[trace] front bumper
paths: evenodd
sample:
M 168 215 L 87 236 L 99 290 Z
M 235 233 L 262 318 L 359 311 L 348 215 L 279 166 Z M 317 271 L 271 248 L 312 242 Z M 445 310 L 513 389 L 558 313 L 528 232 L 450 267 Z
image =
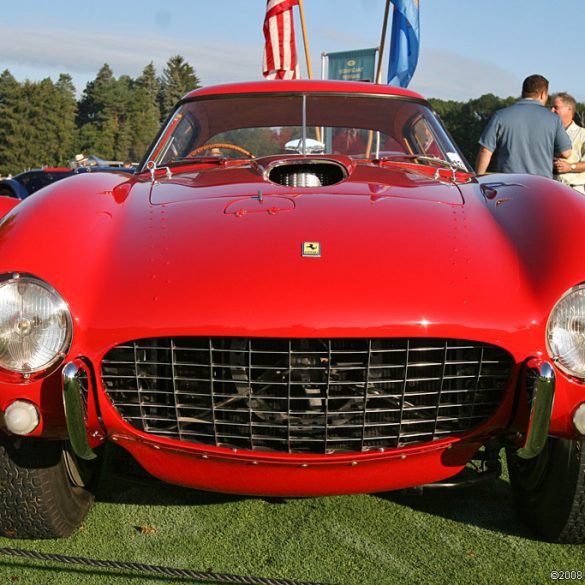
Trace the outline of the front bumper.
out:
M 85 460 L 95 457 L 93 449 L 107 438 L 123 447 L 151 474 L 167 482 L 203 490 L 254 495 L 289 496 L 311 496 L 396 490 L 445 480 L 459 473 L 482 445 L 492 437 L 503 432 L 503 421 L 508 419 L 513 396 L 507 396 L 496 424 L 489 422 L 470 433 L 393 449 L 380 449 L 363 452 L 323 454 L 280 453 L 221 447 L 179 441 L 146 433 L 126 423 L 103 393 L 99 396 L 102 413 L 98 412 L 98 387 L 89 361 L 79 359 L 67 364 L 63 370 L 63 393 L 69 438 L 77 455 Z M 101 416 L 108 422 L 102 426 Z
M 531 459 L 539 455 L 546 443 L 549 433 L 555 393 L 555 384 L 556 378 L 553 366 L 548 362 L 536 359 L 532 359 L 526 364 L 525 375 L 527 390 L 530 402 L 530 410 L 528 424 L 523 444 L 517 451 L 518 456 L 524 459 Z
M 445 480 L 459 473 L 482 445 L 492 436 L 506 433 L 506 429 L 489 426 L 465 435 L 402 448 L 356 453 L 320 455 L 288 454 L 243 450 L 182 443 L 141 432 L 119 419 L 107 438 L 125 448 L 149 473 L 167 482 L 203 490 L 254 495 L 290 496 L 311 496 L 396 490 Z M 63 394 L 69 439 L 76 454 L 83 459 L 95 458 L 94 448 L 106 439 L 97 408 L 97 388 L 91 365 L 86 360 L 76 359 L 63 368 Z M 540 453 L 548 436 L 555 391 L 555 371 L 550 363 L 534 359 L 526 363 L 521 379 L 530 400 L 530 411 L 526 433 L 518 452 L 522 458 L 532 458 Z M 110 417 L 116 410 L 106 401 L 102 406 L 112 411 L 105 414 Z

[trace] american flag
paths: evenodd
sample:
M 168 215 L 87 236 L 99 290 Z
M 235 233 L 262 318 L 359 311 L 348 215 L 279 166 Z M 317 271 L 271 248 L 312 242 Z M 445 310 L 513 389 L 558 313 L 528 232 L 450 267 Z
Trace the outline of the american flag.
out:
M 298 4 L 298 0 L 267 0 L 266 14 L 263 27 L 265 42 L 263 62 L 263 76 L 269 79 L 299 79 L 299 70 L 297 62 L 294 28 L 293 7 Z

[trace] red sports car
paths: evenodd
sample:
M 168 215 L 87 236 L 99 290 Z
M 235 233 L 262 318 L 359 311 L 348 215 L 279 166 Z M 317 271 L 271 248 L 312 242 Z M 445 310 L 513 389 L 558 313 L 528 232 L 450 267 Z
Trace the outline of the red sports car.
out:
M 202 490 L 277 496 L 299 496 L 385 491 L 437 483 L 445 486 L 495 475 L 505 448 L 515 501 L 528 522 L 546 539 L 570 543 L 584 541 L 585 327 L 585 198 L 559 183 L 535 176 L 495 175 L 476 177 L 427 103 L 416 93 L 386 86 L 347 82 L 275 81 L 202 88 L 186 96 L 168 120 L 135 175 L 85 174 L 52 184 L 25 202 L 3 201 L 0 230 L 0 533 L 35 538 L 67 536 L 79 525 L 92 504 L 90 476 L 105 442 L 117 442 L 155 477 Z

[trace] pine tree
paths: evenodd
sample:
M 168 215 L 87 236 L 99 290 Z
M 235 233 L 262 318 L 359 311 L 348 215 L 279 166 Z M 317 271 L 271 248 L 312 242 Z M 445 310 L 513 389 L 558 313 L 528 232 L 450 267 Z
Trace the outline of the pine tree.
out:
M 153 63 L 148 64 L 136 80 L 126 75 L 116 79 L 109 65 L 104 63 L 94 79 L 87 84 L 79 101 L 75 97 L 75 90 L 70 75 L 62 74 L 55 84 L 49 78 L 38 82 L 27 81 L 20 83 L 6 70 L 0 76 L 0 174 L 17 173 L 28 168 L 45 165 L 62 166 L 77 152 L 96 155 L 107 160 L 125 160 L 140 161 L 157 133 L 162 119 L 166 118 L 178 100 L 189 91 L 199 86 L 199 81 L 192 66 L 177 54 L 169 59 L 159 80 Z
M 77 105 L 75 90 L 71 76 L 67 74 L 61 74 L 55 85 L 56 97 L 56 112 L 58 119 L 56 130 L 59 146 L 57 154 L 57 163 L 61 166 L 65 165 L 75 154 L 76 123 Z
M 55 166 L 59 160 L 60 147 L 59 128 L 61 121 L 59 114 L 59 95 L 52 80 L 48 78 L 38 82 L 24 82 L 25 92 L 28 102 L 28 121 L 31 132 L 28 142 L 28 149 L 26 167 Z
M 43 117 L 44 112 L 39 96 L 41 91 L 48 91 L 50 79 L 36 84 L 26 79 L 20 86 L 18 94 L 18 100 L 13 109 L 14 119 L 18 121 L 18 126 L 10 135 L 6 136 L 12 173 L 18 173 L 30 168 L 47 164 L 41 144 L 45 135 L 45 121 Z M 51 145 L 42 145 L 46 147 Z
M 4 149 L 0 156 L 7 170 L 13 173 L 17 173 L 29 168 L 64 164 L 69 157 L 75 132 L 75 116 L 76 102 L 70 76 L 62 76 L 56 85 L 48 78 L 37 83 L 27 80 L 20 85 L 6 71 L 0 83 L 1 88 L 0 92 L 4 97 L 0 99 L 2 112 L 0 118 L 3 122 L 0 132 L 2 136 L 1 142 Z
M 131 113 L 135 99 L 134 92 L 134 80 L 127 75 L 120 77 L 115 84 L 115 96 L 114 103 L 110 105 L 109 112 L 110 117 L 114 120 L 115 126 L 115 137 L 114 150 L 112 154 L 112 158 L 118 160 L 123 160 L 127 159 L 132 145 L 133 139 L 130 121 Z
M 111 113 L 115 103 L 116 91 L 116 82 L 111 69 L 106 62 L 99 71 L 95 80 L 88 82 L 82 96 L 79 106 L 77 123 L 79 130 L 77 150 L 89 154 L 94 154 L 107 159 L 112 157 L 115 150 L 115 146 L 117 127 L 117 121 Z
M 161 88 L 159 96 L 159 102 L 161 110 L 161 118 L 166 118 L 171 112 L 176 103 L 180 99 L 188 92 L 200 86 L 199 80 L 192 66 L 184 60 L 183 56 L 177 55 L 169 59 L 163 72 L 160 80 Z
M 157 104 L 158 96 L 161 86 L 156 74 L 156 69 L 152 61 L 144 69 L 141 76 L 136 80 L 137 86 L 143 89 L 154 104 Z
M 128 105 L 128 122 L 127 126 L 132 138 L 127 158 L 135 162 L 140 161 L 154 138 L 160 126 L 160 112 L 158 102 L 158 95 L 160 86 L 154 65 L 151 63 L 145 67 L 140 77 L 133 83 L 133 98 Z
M 15 153 L 15 138 L 18 134 L 19 128 L 19 122 L 17 108 L 20 97 L 21 89 L 20 85 L 8 70 L 4 70 L 0 77 L 0 175 L 14 174 L 23 170 L 17 165 L 18 157 Z

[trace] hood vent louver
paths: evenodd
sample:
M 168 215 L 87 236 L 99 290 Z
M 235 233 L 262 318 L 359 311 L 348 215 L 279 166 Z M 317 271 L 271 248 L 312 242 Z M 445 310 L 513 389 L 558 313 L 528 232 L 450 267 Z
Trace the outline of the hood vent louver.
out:
M 342 165 L 334 161 L 293 161 L 279 162 L 269 167 L 266 171 L 266 178 L 273 183 L 295 188 L 312 188 L 333 185 L 342 181 L 348 176 L 347 169 Z

